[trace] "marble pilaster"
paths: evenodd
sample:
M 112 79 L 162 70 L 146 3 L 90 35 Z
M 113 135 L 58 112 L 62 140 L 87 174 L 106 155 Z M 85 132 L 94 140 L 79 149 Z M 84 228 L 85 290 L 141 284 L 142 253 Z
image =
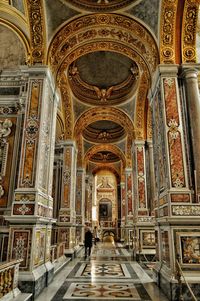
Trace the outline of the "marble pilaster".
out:
M 47 67 L 42 66 L 21 68 L 21 72 L 28 80 L 28 85 L 27 96 L 25 100 L 25 115 L 23 125 L 22 135 L 19 148 L 20 157 L 17 188 L 15 189 L 14 198 L 10 215 L 4 217 L 10 223 L 9 242 L 9 260 L 22 258 L 24 260 L 20 266 L 19 282 L 21 289 L 26 292 L 31 292 L 36 296 L 52 279 L 53 271 L 53 267 L 50 261 L 51 231 L 52 225 L 55 221 L 53 218 L 52 181 L 54 148 L 55 142 L 55 129 L 57 106 L 57 100 L 51 75 Z M 41 281 L 41 286 L 36 291 L 36 281 Z M 26 291 L 27 283 L 29 283 L 28 288 L 29 291 Z
M 155 180 L 154 163 L 153 147 L 153 143 L 152 140 L 148 140 L 147 143 L 149 158 L 149 171 L 150 193 L 150 203 L 148 207 L 150 212 L 150 215 L 154 214 L 154 212 L 151 212 L 154 210 L 155 206 L 155 201 L 156 197 L 155 192 Z
M 135 209 L 137 212 L 137 216 L 147 216 L 148 214 L 147 197 L 146 176 L 146 169 L 145 148 L 145 141 L 134 141 L 133 149 L 134 157 L 134 161 L 135 163 L 134 168 L 135 180 L 134 184 L 135 194 L 137 196 L 137 200 L 136 204 Z
M 58 229 L 58 242 L 65 242 L 65 253 L 70 256 L 73 255 L 76 242 L 76 223 L 75 200 L 76 178 L 77 151 L 75 142 L 70 140 L 62 141 L 60 144 L 62 151 L 60 155 L 63 163 L 62 174 L 61 202 L 60 205 L 59 216 L 57 224 L 59 228 Z
M 75 208 L 76 212 L 76 244 L 83 244 L 84 238 L 84 234 L 85 216 L 84 212 L 85 208 L 85 169 L 81 168 L 79 168 L 78 170 L 77 168 L 76 187 L 76 196 L 75 200 L 76 204 Z
M 158 262 L 155 267 L 155 274 L 161 288 L 166 291 L 167 286 L 167 293 L 171 300 L 176 300 L 175 295 L 178 287 L 177 276 L 177 266 L 176 261 L 178 255 L 180 258 L 180 264 L 184 274 L 187 278 L 187 282 L 193 282 L 191 275 L 199 270 L 198 263 L 194 260 L 194 256 L 200 237 L 199 217 L 200 211 L 200 206 L 193 200 L 193 188 L 189 184 L 189 164 L 187 159 L 189 148 L 187 147 L 189 132 L 187 132 L 188 128 L 185 124 L 187 123 L 184 106 L 184 93 L 181 93 L 182 86 L 179 86 L 180 83 L 178 79 L 179 66 L 175 65 L 162 65 L 158 67 L 160 73 L 157 87 L 153 94 L 152 109 L 153 107 L 153 131 L 154 151 L 156 187 L 158 194 L 157 208 L 155 210 L 156 221 L 157 251 Z M 187 254 L 189 249 L 191 250 L 190 255 Z M 199 276 L 195 281 L 199 282 Z M 199 252 L 197 257 L 200 258 Z

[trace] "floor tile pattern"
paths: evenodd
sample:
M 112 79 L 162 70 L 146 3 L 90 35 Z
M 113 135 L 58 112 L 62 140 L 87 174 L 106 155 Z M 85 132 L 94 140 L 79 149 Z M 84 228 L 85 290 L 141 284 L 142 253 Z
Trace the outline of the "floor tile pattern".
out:
M 128 250 L 124 249 L 119 245 L 115 246 L 110 244 L 99 243 L 93 248 L 91 256 L 84 260 L 84 250 L 77 259 L 72 262 L 65 275 L 63 274 L 63 280 L 57 282 L 58 287 L 55 290 L 55 285 L 50 289 L 43 293 L 43 297 L 38 298 L 36 301 L 42 301 L 46 300 L 53 301 L 71 301 L 75 300 L 82 301 L 88 300 L 93 301 L 118 301 L 122 300 L 127 301 L 167 301 L 167 299 L 159 290 L 153 281 L 150 274 L 136 262 L 131 261 L 131 256 Z
M 117 300 L 141 300 L 140 296 L 137 291 L 133 284 L 118 284 L 112 283 L 114 284 L 96 283 L 83 283 L 79 284 L 75 283 L 72 283 L 69 288 L 67 292 L 64 296 L 63 300 L 70 299 L 75 299 L 79 298 L 92 299 L 101 298 L 101 300 L 106 300 L 115 298 Z

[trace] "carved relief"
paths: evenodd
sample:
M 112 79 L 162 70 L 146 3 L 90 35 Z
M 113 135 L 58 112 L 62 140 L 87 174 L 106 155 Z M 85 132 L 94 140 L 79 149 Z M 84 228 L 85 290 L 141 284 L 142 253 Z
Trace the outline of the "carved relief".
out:
M 135 135 L 137 140 L 145 139 L 145 137 L 146 129 L 144 128 L 145 122 L 144 123 L 145 117 L 145 105 L 147 94 L 149 87 L 149 83 L 150 85 L 148 78 L 145 73 L 143 73 L 141 78 L 139 88 L 137 94 L 136 110 L 135 117 L 135 122 L 136 128 Z
M 45 34 L 46 30 L 45 29 L 44 16 L 44 12 L 43 1 L 41 0 L 27 0 L 27 8 L 28 12 L 29 20 L 31 35 L 31 46 L 32 50 L 30 59 L 30 63 L 34 64 L 38 64 L 38 63 L 42 64 L 45 63 L 45 56 L 46 40 Z
M 9 119 L 2 116 L 0 122 L 0 207 L 2 206 L 6 206 L 8 200 L 8 196 L 10 184 L 10 181 L 12 181 L 10 172 L 11 172 L 12 159 L 13 149 L 14 147 L 15 129 L 16 118 L 12 117 L 9 118 Z M 5 110 L 5 115 L 7 115 L 6 112 L 6 108 L 4 108 Z
M 172 214 L 176 216 L 199 216 L 200 214 L 200 209 L 199 205 L 173 205 L 172 208 Z
M 72 102 L 71 97 L 69 94 L 69 89 L 70 89 L 65 76 L 64 74 L 61 78 L 60 83 L 60 88 L 63 105 L 64 109 L 65 117 L 65 125 L 64 138 L 67 139 L 72 139 L 73 131 L 73 117 Z
M 136 64 L 133 65 L 130 71 L 130 75 L 124 81 L 119 84 L 105 88 L 100 88 L 96 86 L 89 84 L 81 79 L 77 68 L 73 62 L 69 69 L 69 76 L 70 80 L 69 83 L 73 93 L 80 100 L 86 103 L 97 105 L 112 105 L 120 103 L 129 99 L 136 91 L 137 85 L 137 81 L 139 74 L 139 70 Z
M 108 144 L 99 144 L 101 145 L 96 145 L 90 148 L 85 155 L 84 160 L 84 162 L 86 162 L 91 159 L 94 155 L 100 152 L 101 152 L 105 151 L 110 152 L 114 154 L 118 157 L 118 160 L 121 160 L 123 164 L 124 168 L 126 165 L 126 160 L 124 155 L 119 148 L 114 145 Z
M 187 0 L 185 2 L 183 21 L 182 28 L 183 33 L 182 52 L 182 62 L 185 63 L 195 63 L 196 61 L 196 37 L 197 23 L 199 7 L 199 1 Z
M 115 15 L 91 14 L 77 19 L 64 27 L 58 32 L 50 46 L 49 57 L 49 61 L 55 72 L 58 68 L 60 72 L 66 70 L 69 65 L 77 58 L 87 53 L 99 50 L 112 50 L 126 55 L 137 62 L 141 69 L 146 69 L 146 61 L 148 63 L 150 70 L 154 71 L 158 63 L 158 56 L 157 47 L 153 38 L 143 26 L 130 18 L 119 15 Z M 138 53 L 142 53 L 145 61 L 136 54 Z M 99 43 L 97 39 L 102 39 Z M 62 65 L 62 70 L 58 67 Z M 132 31 L 136 34 L 132 35 Z M 88 45 L 84 45 L 86 41 Z M 79 48 L 77 50 L 77 44 Z
M 177 12 L 178 0 L 165 0 L 167 1 L 162 1 L 161 20 L 161 32 L 160 37 L 161 35 L 160 44 L 160 57 L 161 63 L 168 63 L 172 64 L 175 63 L 175 43 L 176 23 L 176 16 Z

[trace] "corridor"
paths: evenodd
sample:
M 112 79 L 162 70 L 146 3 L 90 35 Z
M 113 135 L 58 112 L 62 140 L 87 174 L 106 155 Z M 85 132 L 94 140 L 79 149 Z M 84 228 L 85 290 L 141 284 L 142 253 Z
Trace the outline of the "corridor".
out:
M 51 300 L 52 301 L 93 300 L 97 301 L 106 300 L 124 300 L 129 301 L 133 300 L 138 301 L 166 301 L 168 300 L 159 290 L 151 277 L 151 270 L 146 268 L 142 268 L 140 264 L 132 261 L 129 251 L 123 248 L 121 244 L 103 243 L 98 242 L 96 246 L 93 246 L 92 252 L 90 258 L 84 259 L 84 250 L 82 250 L 77 258 L 69 263 L 54 279 L 53 283 L 47 288 L 43 292 L 36 300 L 37 301 Z

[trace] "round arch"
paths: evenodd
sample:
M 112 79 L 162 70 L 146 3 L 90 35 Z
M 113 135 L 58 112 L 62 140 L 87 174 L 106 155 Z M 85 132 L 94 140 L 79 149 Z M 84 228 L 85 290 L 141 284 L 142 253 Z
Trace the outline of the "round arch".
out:
M 48 52 L 48 62 L 56 75 L 60 76 L 74 60 L 87 53 L 91 52 L 104 50 L 117 52 L 127 56 L 137 62 L 141 70 L 150 74 L 154 72 L 159 62 L 159 54 L 157 44 L 154 38 L 147 28 L 136 20 L 127 16 L 116 14 L 90 14 L 88 15 L 79 17 L 64 25 L 60 28 L 51 41 Z
M 89 124 L 99 120 L 108 120 L 113 121 L 121 125 L 125 130 L 127 134 L 134 138 L 134 127 L 133 123 L 127 115 L 119 109 L 112 107 L 106 108 L 108 107 L 99 107 L 97 108 L 95 107 L 84 112 L 78 119 L 75 124 L 74 131 L 74 136 L 75 138 L 81 134 L 83 128 L 88 126 Z
M 84 157 L 84 162 L 87 163 L 94 154 L 101 151 L 108 151 L 112 152 L 119 157 L 119 158 L 122 162 L 123 168 L 127 167 L 126 166 L 126 159 L 122 151 L 116 146 L 112 144 L 101 144 L 99 145 L 95 145 L 90 148 L 86 153 Z

